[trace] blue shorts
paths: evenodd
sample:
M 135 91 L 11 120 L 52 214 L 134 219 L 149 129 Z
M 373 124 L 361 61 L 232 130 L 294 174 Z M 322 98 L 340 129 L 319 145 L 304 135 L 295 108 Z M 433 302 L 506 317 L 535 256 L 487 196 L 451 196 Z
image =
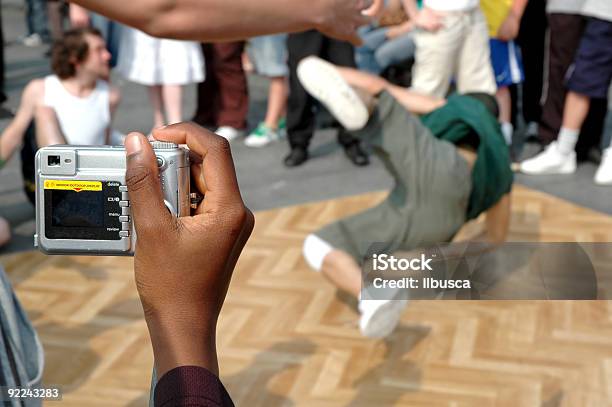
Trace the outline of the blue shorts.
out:
M 279 34 L 275 35 L 269 35 L 251 38 L 248 51 L 257 73 L 264 76 L 271 77 L 283 77 L 288 76 L 287 55 L 288 55 L 286 41 L 287 43 L 287 34 Z
M 574 63 L 567 72 L 567 88 L 577 93 L 593 98 L 600 98 L 605 99 L 608 94 L 608 90 L 612 77 L 612 22 L 608 21 L 591 18 L 588 22 L 577 52 Z
M 496 82 L 498 87 L 505 87 L 516 84 L 524 82 L 524 74 L 521 55 L 519 47 L 512 41 L 507 42 L 496 39 L 490 39 L 491 59 L 494 70 Z

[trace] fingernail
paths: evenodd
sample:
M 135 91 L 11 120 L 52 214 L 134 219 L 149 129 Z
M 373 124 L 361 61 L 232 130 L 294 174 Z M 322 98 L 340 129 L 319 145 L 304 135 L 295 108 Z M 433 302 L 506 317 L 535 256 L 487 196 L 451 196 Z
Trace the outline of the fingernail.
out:
M 142 149 L 142 140 L 140 136 L 141 135 L 133 134 L 132 135 L 128 135 L 127 140 L 126 138 L 125 145 L 126 151 L 128 155 L 139 153 Z

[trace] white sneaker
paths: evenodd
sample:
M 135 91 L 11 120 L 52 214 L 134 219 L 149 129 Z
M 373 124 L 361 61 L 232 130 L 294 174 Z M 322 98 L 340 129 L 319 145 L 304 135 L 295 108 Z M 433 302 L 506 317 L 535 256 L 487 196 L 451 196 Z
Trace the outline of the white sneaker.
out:
M 308 93 L 320 101 L 341 124 L 348 130 L 358 130 L 364 127 L 369 119 L 369 115 L 366 106 L 354 90 L 342 77 L 334 65 L 314 56 L 302 59 L 297 68 L 297 74 L 300 81 Z
M 394 300 L 360 300 L 359 305 L 359 309 L 361 313 L 359 324 L 360 330 L 363 335 L 370 338 L 384 338 L 391 334 L 397 326 L 400 320 L 403 311 L 407 304 L 407 300 L 392 299 Z
M 532 158 L 524 161 L 520 165 L 520 171 L 526 174 L 536 175 L 541 174 L 570 174 L 575 172 L 577 167 L 576 160 L 576 153 L 574 152 L 567 155 L 564 154 L 559 151 L 557 142 L 555 141 L 548 146 L 544 151 Z
M 280 140 L 282 136 L 278 129 L 272 129 L 265 125 L 265 123 L 260 123 L 246 138 L 244 141 L 245 145 L 249 147 L 263 147 L 273 142 Z
M 28 47 L 35 47 L 39 46 L 43 44 L 43 41 L 41 37 L 38 33 L 34 33 L 30 35 L 23 38 L 23 44 Z
M 245 132 L 246 131 L 238 129 L 228 126 L 219 126 L 215 131 L 216 134 L 222 137 L 223 137 L 229 141 L 231 141 L 244 136 Z
M 612 185 L 612 146 L 603 151 L 602 158 L 600 165 L 595 175 L 594 180 L 595 184 L 600 185 Z

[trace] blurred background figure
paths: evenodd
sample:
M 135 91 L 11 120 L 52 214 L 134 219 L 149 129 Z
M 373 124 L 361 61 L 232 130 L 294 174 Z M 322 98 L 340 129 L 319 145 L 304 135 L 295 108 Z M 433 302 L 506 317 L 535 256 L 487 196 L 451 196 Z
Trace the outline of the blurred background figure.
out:
M 502 133 L 507 145 L 511 145 L 514 132 L 514 127 L 512 123 L 512 100 L 509 86 L 523 83 L 524 76 L 520 49 L 514 41 L 518 35 L 520 27 L 520 22 L 528 0 L 481 0 L 481 6 L 487 20 L 490 38 L 491 60 L 496 80 L 497 88 L 496 96 L 500 112 L 499 117 Z
M 252 38 L 249 42 L 248 50 L 250 55 L 250 59 L 254 65 L 255 72 L 268 78 L 270 82 L 269 86 L 267 111 L 264 121 L 260 122 L 257 126 L 245 140 L 245 144 L 250 147 L 261 147 L 278 140 L 286 135 L 286 111 L 288 92 L 288 76 L 286 34 L 280 34 Z
M 143 32 L 135 29 L 126 27 L 122 32 L 117 71 L 128 80 L 148 87 L 150 100 L 154 112 L 153 123 L 154 128 L 183 121 L 182 102 L 182 86 L 192 83 L 202 82 L 204 78 L 204 60 L 199 46 L 196 42 L 154 38 Z
M 580 132 L 590 111 L 592 100 L 606 100 L 612 78 L 612 3 L 605 0 L 587 0 L 582 9 L 582 14 L 588 17 L 587 23 L 580 40 L 573 64 L 567 73 L 565 84 L 568 90 L 565 100 L 562 116 L 561 127 L 556 138 L 543 152 L 532 158 L 521 163 L 521 171 L 528 174 L 571 174 L 576 171 L 577 165 L 576 147 L 579 139 Z M 603 153 L 601 165 L 594 178 L 594 182 L 601 185 L 608 184 L 612 178 L 612 164 L 607 163 L 612 159 L 611 151 L 607 148 Z M 611 173 L 607 174 L 606 168 L 610 168 Z M 600 131 L 595 137 L 602 135 Z M 587 135 L 591 138 L 595 135 Z
M 198 85 L 198 96 L 196 112 L 193 120 L 200 125 L 214 130 L 219 135 L 230 141 L 244 136 L 246 130 L 249 98 L 248 93 L 247 79 L 242 64 L 242 55 L 245 45 L 243 41 L 208 44 L 202 44 L 202 49 L 206 63 L 206 80 Z
M 388 0 L 384 11 L 378 20 L 368 25 L 362 27 L 357 31 L 364 44 L 356 48 L 355 58 L 358 69 L 375 74 L 381 74 L 392 65 L 409 59 L 414 56 L 415 46 L 413 33 L 414 25 L 409 19 L 400 0 Z
M 30 47 L 39 46 L 50 41 L 51 37 L 49 30 L 47 14 L 47 0 L 26 0 L 26 35 L 23 39 L 23 44 Z
M 318 56 L 340 66 L 355 67 L 354 48 L 350 43 L 341 41 L 327 37 L 318 31 L 311 30 L 303 32 L 290 34 L 288 38 L 288 47 L 290 91 L 288 104 L 287 121 L 288 138 L 290 146 L 290 152 L 283 162 L 288 167 L 295 167 L 301 165 L 309 159 L 308 148 L 315 129 L 316 121 L 315 109 L 317 104 L 314 98 L 307 93 L 297 76 L 297 66 L 303 58 L 313 55 Z M 347 156 L 352 163 L 358 166 L 369 165 L 368 157 L 361 147 L 359 140 L 340 127 L 338 131 L 338 141 L 342 146 Z
M 110 64 L 112 69 L 117 65 L 121 35 L 122 25 L 103 16 L 96 13 L 90 12 L 86 9 L 80 6 L 73 4 L 70 5 L 69 13 L 71 26 L 75 28 L 86 27 L 90 26 L 95 28 L 101 32 L 106 42 L 108 50 L 111 54 L 111 59 Z
M 53 74 L 41 79 L 32 80 L 24 89 L 19 108 L 14 118 L 0 137 L 0 161 L 8 161 L 14 152 L 24 143 L 21 156 L 25 193 L 33 204 L 35 196 L 34 177 L 34 155 L 39 147 L 56 144 L 101 145 L 113 143 L 111 126 L 114 113 L 120 101 L 120 92 L 108 84 L 110 54 L 106 49 L 106 44 L 98 31 L 91 28 L 82 28 L 69 31 L 54 45 L 51 62 Z
M 415 35 L 416 50 L 413 71 L 412 90 L 440 98 L 446 97 L 453 79 L 456 85 L 456 90 L 461 94 L 475 92 L 495 95 L 497 89 L 490 59 L 489 39 L 487 23 L 477 0 L 424 0 L 422 9 L 417 9 L 417 0 L 405 0 L 404 4 L 412 21 L 419 29 Z

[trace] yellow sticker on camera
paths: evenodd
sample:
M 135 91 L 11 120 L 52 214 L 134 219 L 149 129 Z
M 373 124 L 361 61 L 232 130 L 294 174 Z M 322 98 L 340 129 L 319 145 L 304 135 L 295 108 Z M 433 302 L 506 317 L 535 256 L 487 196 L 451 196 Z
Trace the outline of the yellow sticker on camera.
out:
M 86 191 L 102 191 L 102 182 L 98 181 L 82 181 L 60 180 L 46 180 L 44 183 L 44 189 L 59 190 L 73 190 L 77 192 Z

